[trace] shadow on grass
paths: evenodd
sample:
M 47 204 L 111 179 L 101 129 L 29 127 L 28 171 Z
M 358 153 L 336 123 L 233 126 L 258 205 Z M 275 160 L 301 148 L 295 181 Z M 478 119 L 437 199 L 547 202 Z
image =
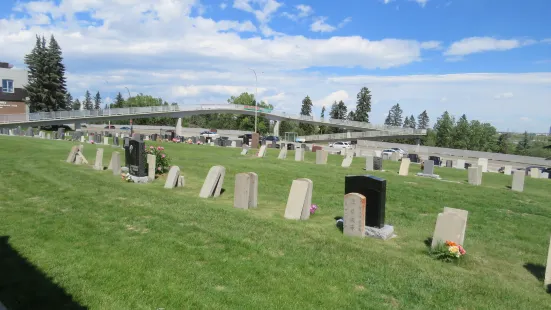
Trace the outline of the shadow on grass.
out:
M 82 306 L 72 299 L 72 297 L 56 284 L 36 267 L 22 256 L 13 248 L 8 243 L 9 236 L 0 236 L 0 301 L 6 308 L 11 310 L 26 309 L 88 309 Z
M 506 185 L 508 186 L 504 186 L 507 187 L 505 188 L 512 189 L 512 186 Z
M 535 276 L 538 281 L 543 282 L 545 278 L 545 271 L 546 267 L 540 264 L 526 263 L 523 267 Z M 551 285 L 547 285 L 546 289 L 547 293 L 551 293 Z
M 428 248 L 430 249 L 431 247 L 433 238 L 431 237 L 429 237 L 425 239 L 424 242 L 424 243 L 427 247 Z

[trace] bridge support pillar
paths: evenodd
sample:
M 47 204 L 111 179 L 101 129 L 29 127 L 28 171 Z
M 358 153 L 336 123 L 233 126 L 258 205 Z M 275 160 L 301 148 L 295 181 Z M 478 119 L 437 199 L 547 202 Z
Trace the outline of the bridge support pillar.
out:
M 278 136 L 279 138 L 279 131 L 280 125 L 280 121 L 275 121 L 274 124 L 273 130 L 273 134 L 274 136 Z
M 80 122 L 76 122 L 74 125 L 75 129 L 74 127 L 75 131 L 81 131 L 81 124 Z
M 416 141 L 417 145 L 416 148 L 416 152 L 419 153 L 420 151 L 420 138 L 417 138 Z

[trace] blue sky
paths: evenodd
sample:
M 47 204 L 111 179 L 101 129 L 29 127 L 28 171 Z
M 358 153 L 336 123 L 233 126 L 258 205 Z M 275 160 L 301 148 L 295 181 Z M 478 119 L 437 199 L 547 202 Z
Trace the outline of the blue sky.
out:
M 288 113 L 299 113 L 301 99 L 308 94 L 314 101 L 316 113 L 336 100 L 344 100 L 350 109 L 354 109 L 356 93 L 365 85 L 373 91 L 372 123 L 382 123 L 389 108 L 399 102 L 406 114 L 418 114 L 426 109 L 433 121 L 446 110 L 458 117 L 465 112 L 468 118 L 489 122 L 501 130 L 548 132 L 551 119 L 551 1 L 475 0 L 370 0 L 353 1 L 213 0 L 82 0 L 24 1 L 2 0 L 0 4 L 0 43 L 8 47 L 1 59 L 23 68 L 23 55 L 31 50 L 35 34 L 55 35 L 62 47 L 68 72 L 68 87 L 75 97 L 82 97 L 86 89 L 101 92 L 107 101 L 127 87 L 134 93 L 144 92 L 183 104 L 222 103 L 230 96 L 245 91 L 254 92 L 255 80 L 250 67 L 258 72 L 259 97 Z

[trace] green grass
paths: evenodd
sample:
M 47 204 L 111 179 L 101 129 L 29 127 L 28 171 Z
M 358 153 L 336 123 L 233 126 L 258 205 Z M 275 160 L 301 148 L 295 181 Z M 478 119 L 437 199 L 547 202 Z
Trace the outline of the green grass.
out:
M 345 237 L 335 226 L 333 217 L 343 213 L 344 176 L 351 174 L 365 174 L 363 159 L 355 159 L 351 169 L 340 168 L 342 157 L 330 155 L 327 166 L 315 165 L 315 153 L 306 153 L 306 162 L 296 163 L 292 151 L 284 161 L 277 159 L 278 150 L 270 149 L 264 159 L 238 155 L 241 149 L 164 143 L 166 151 L 185 176 L 186 187 L 172 190 L 164 189 L 162 178 L 146 185 L 125 183 L 110 171 L 97 172 L 90 166 L 69 165 L 65 161 L 72 142 L 0 136 L 0 236 L 9 236 L 9 247 L 50 279 L 18 288 L 6 283 L 29 281 L 24 269 L 1 267 L 10 263 L 0 255 L 0 300 L 11 310 L 31 307 L 15 306 L 18 302 L 40 308 L 63 309 L 66 296 L 46 284 L 58 285 L 79 304 L 94 309 L 388 309 L 551 309 L 550 296 L 544 291 L 541 276 L 549 245 L 551 181 L 526 178 L 524 193 L 511 192 L 511 176 L 488 173 L 483 176 L 483 187 L 466 185 L 467 172 L 437 167 L 435 172 L 451 182 L 415 177 L 398 177 L 398 163 L 384 161 L 385 172 L 372 173 L 387 180 L 386 222 L 394 226 L 398 237 L 387 241 Z M 424 240 L 432 236 L 436 217 L 444 206 L 469 210 L 465 246 L 468 257 L 458 266 L 429 258 Z M 313 201 L 321 208 L 307 221 L 284 220 L 283 214 L 292 179 L 308 177 L 314 182 Z M 259 177 L 259 207 L 251 211 L 232 208 L 235 173 L 255 171 Z M 215 199 L 199 199 L 198 194 L 209 167 L 221 164 L 227 168 L 223 195 Z M 84 153 L 92 166 L 97 145 L 85 144 Z M 112 151 L 121 150 L 104 145 L 105 151 L 103 162 L 107 166 Z M 28 296 L 34 289 L 52 293 L 42 298 Z M 419 171 L 419 166 L 411 165 L 410 176 Z M 535 277 L 525 266 L 531 264 Z

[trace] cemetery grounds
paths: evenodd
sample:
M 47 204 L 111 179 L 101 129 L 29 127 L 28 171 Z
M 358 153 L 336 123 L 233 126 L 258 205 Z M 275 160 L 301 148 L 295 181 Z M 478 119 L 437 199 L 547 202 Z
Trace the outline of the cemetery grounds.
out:
M 159 144 L 148 141 L 147 145 L 162 145 L 185 178 L 185 188 L 165 189 L 163 178 L 147 185 L 127 183 L 108 171 L 96 171 L 91 168 L 98 147 L 104 147 L 104 166 L 108 163 L 112 151 L 125 152 L 120 148 L 85 144 L 84 153 L 91 165 L 72 165 L 64 162 L 71 147 L 81 143 L 1 136 L 0 144 L 0 301 L 6 305 L 19 303 L 23 309 L 189 309 L 551 309 L 551 298 L 542 287 L 551 230 L 551 180 L 525 178 L 524 193 L 509 190 L 512 177 L 494 173 L 484 173 L 482 186 L 467 185 L 467 171 L 447 168 L 434 168 L 445 181 L 412 176 L 421 169 L 412 163 L 408 177 L 398 176 L 399 162 L 384 161 L 384 171 L 368 172 L 387 180 L 386 223 L 394 226 L 397 237 L 386 241 L 376 239 L 345 237 L 335 226 L 334 216 L 343 216 L 344 177 L 364 174 L 365 158 L 355 158 L 350 168 L 341 168 L 342 156 L 329 154 L 328 165 L 315 165 L 315 153 L 306 152 L 305 162 L 294 162 L 294 151 L 289 151 L 286 160 L 277 160 L 278 149 L 268 149 L 266 158 L 240 155 L 240 149 L 167 143 Z M 465 241 L 466 257 L 459 265 L 434 260 L 427 253 L 426 239 L 432 237 L 437 214 L 446 206 L 469 211 Z M 283 216 L 291 182 L 299 177 L 313 180 L 313 202 L 320 208 L 306 221 L 285 220 Z M 256 172 L 259 178 L 258 208 L 246 210 L 233 208 L 234 176 L 242 172 Z M 223 194 L 219 198 L 201 199 L 198 195 L 209 168 L 219 164 L 226 168 Z

